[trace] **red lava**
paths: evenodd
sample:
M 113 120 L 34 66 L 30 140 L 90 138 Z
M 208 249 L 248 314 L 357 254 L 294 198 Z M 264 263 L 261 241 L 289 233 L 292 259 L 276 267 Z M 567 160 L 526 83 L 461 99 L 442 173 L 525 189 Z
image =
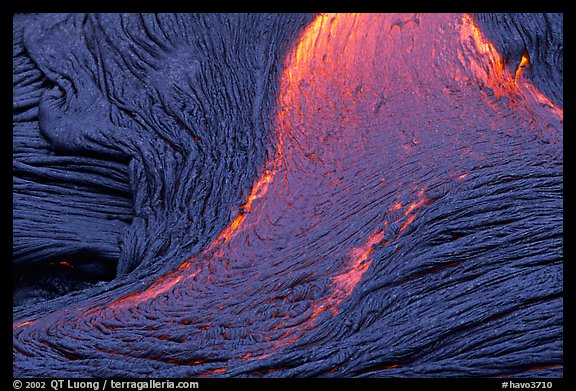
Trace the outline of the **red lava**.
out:
M 187 329 L 182 338 L 198 341 L 198 345 L 223 350 L 240 339 L 245 341 L 243 360 L 266 356 L 272 351 L 291 344 L 324 321 L 336 315 L 370 268 L 375 246 L 382 245 L 385 238 L 408 234 L 420 213 L 434 201 L 430 194 L 438 184 L 462 181 L 478 166 L 486 163 L 486 153 L 497 147 L 515 148 L 513 141 L 502 143 L 502 128 L 511 141 L 538 138 L 561 143 L 562 110 L 557 108 L 522 77 L 523 69 L 531 65 L 527 56 L 514 73 L 507 69 L 491 43 L 485 39 L 469 15 L 323 14 L 316 17 L 287 56 L 278 99 L 275 140 L 277 153 L 262 171 L 236 218 L 227 226 L 206 250 L 182 263 L 181 267 L 146 289 L 116 300 L 102 308 L 47 315 L 43 324 L 67 324 L 62 332 L 81 340 L 84 327 L 106 327 L 121 318 L 115 329 L 138 329 L 142 316 L 158 331 L 166 321 L 174 322 Z M 117 341 L 118 354 L 137 355 L 126 341 Z M 220 367 L 211 373 L 225 372 Z M 15 325 L 15 329 L 32 322 Z

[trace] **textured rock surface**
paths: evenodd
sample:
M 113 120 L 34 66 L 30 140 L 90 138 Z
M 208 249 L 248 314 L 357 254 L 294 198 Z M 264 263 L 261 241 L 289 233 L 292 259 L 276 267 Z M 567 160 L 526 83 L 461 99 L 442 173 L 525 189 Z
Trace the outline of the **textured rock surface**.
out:
M 563 200 L 562 15 L 259 15 L 56 15 L 14 16 L 14 374 L 20 376 L 437 376 L 562 375 Z

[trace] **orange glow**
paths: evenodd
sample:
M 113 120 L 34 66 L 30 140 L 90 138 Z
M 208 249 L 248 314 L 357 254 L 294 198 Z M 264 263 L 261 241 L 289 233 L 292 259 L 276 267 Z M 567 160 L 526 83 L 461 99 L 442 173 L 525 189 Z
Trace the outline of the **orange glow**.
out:
M 226 367 L 222 367 L 220 368 L 212 369 L 200 374 L 196 375 L 198 377 L 206 377 L 212 374 L 216 374 L 225 372 L 227 369 Z M 197 365 L 201 363 L 205 363 L 207 361 L 205 360 L 200 360 L 200 361 L 192 363 L 190 364 L 195 365 Z
M 253 187 L 246 203 L 241 206 L 239 215 L 234 219 L 202 253 L 207 254 L 217 246 L 227 242 L 234 237 L 244 221 L 248 213 L 251 212 L 254 202 L 261 198 L 267 193 L 269 185 L 273 180 L 276 171 L 275 167 L 277 163 L 274 159 L 265 171 L 263 176 L 257 181 Z M 193 278 L 200 271 L 199 269 L 192 273 L 185 275 L 185 271 L 189 270 L 193 260 L 189 259 L 182 263 L 176 271 L 166 275 L 144 291 L 130 295 L 115 301 L 108 307 L 113 308 L 122 308 L 133 305 L 153 299 L 159 295 L 170 290 L 183 279 L 187 280 Z M 280 149 L 280 143 L 277 148 Z
M 405 215 L 407 215 L 411 213 L 416 209 L 422 206 L 426 205 L 427 201 L 428 201 L 427 198 L 421 198 L 420 200 L 416 202 L 409 205 L 405 213 Z
M 13 324 L 13 330 L 24 326 L 29 325 L 34 323 L 34 321 L 27 321 L 25 322 Z
M 515 74 L 515 78 L 516 80 L 520 78 L 524 69 L 525 68 L 530 65 L 530 63 L 527 51 L 525 50 L 524 52 L 521 60 Z
M 268 167 L 265 171 L 262 177 L 257 181 L 253 187 L 246 203 L 240 207 L 240 213 L 230 225 L 224 229 L 213 243 L 209 246 L 207 251 L 210 250 L 218 244 L 227 242 L 236 235 L 237 230 L 245 219 L 246 217 L 246 213 L 250 213 L 254 202 L 261 198 L 267 193 L 269 185 L 273 181 L 276 170 Z M 276 162 L 274 162 L 269 166 L 274 166 Z
M 396 22 L 411 19 L 412 15 L 366 14 L 322 14 L 315 18 L 289 52 L 282 71 L 275 123 L 274 157 L 269 160 L 231 220 L 199 254 L 184 260 L 176 270 L 156 280 L 143 290 L 115 300 L 113 291 L 106 295 L 114 301 L 110 305 L 81 312 L 95 304 L 84 306 L 73 321 L 114 329 L 100 319 L 122 318 L 127 331 L 138 322 L 137 317 L 175 309 L 187 309 L 185 319 L 153 319 L 149 330 L 161 330 L 164 322 L 179 322 L 186 331 L 181 338 L 199 346 L 237 350 L 235 336 L 251 336 L 242 341 L 242 351 L 270 351 L 293 343 L 323 320 L 337 315 L 339 307 L 349 298 L 373 262 L 375 249 L 399 239 L 421 210 L 433 200 L 424 194 L 438 184 L 466 178 L 478 161 L 468 153 L 484 154 L 484 142 L 468 150 L 466 135 L 472 125 L 488 123 L 505 104 L 495 104 L 482 86 L 493 88 L 496 99 L 507 94 L 513 111 L 521 104 L 525 93 L 562 114 L 522 76 L 522 70 L 531 65 L 526 53 L 514 75 L 468 15 L 419 15 L 420 23 Z M 299 288 L 279 297 L 277 287 L 290 280 Z M 111 314 L 106 311 L 134 307 L 141 303 L 162 305 L 162 309 L 144 307 Z M 443 167 L 443 145 L 447 145 L 454 166 Z M 259 359 L 270 355 L 248 353 L 231 359 Z M 171 358 L 166 361 L 182 365 L 200 365 L 207 360 L 180 362 Z M 454 127 L 444 126 L 451 116 L 460 116 Z M 226 368 L 207 370 L 201 376 L 224 372 Z M 387 361 L 382 369 L 399 367 Z M 30 321 L 13 325 L 14 329 L 34 322 Z M 239 329 L 228 333 L 223 325 Z M 489 141 L 489 130 L 481 133 Z M 430 139 L 436 147 L 426 148 Z M 459 104 L 454 113 L 451 104 Z
M 328 14 L 321 14 L 316 16 L 312 23 L 306 28 L 306 30 L 298 44 L 295 51 L 295 55 L 296 63 L 302 63 L 304 58 L 314 53 L 315 38 L 318 37 L 322 24 L 331 16 Z M 293 73 L 289 71 L 289 77 L 292 81 L 293 77 Z M 336 14 L 332 14 L 333 17 Z
M 466 57 L 468 61 L 463 60 L 464 54 L 460 53 L 462 63 L 468 63 L 470 70 L 489 87 L 493 90 L 496 99 L 500 99 L 504 94 L 509 94 L 516 89 L 513 77 L 504 65 L 504 62 L 492 43 L 488 40 L 475 24 L 471 16 L 465 13 L 462 18 L 462 23 L 460 33 L 463 47 L 468 48 L 471 53 L 479 53 L 480 57 L 471 55 Z M 469 46 L 472 41 L 472 47 Z
M 416 215 L 411 215 L 405 222 L 398 231 L 403 232 L 411 222 L 415 219 Z
M 273 346 L 277 349 L 291 344 L 298 340 L 299 336 L 297 335 L 296 335 L 291 338 L 285 341 L 281 341 L 274 345 L 276 346 Z
M 336 372 L 339 368 L 341 366 L 337 365 L 336 366 L 329 370 L 324 373 L 332 373 Z
M 327 309 L 323 306 L 318 306 L 318 307 L 314 309 L 310 317 L 312 318 L 316 317 L 319 313 Z
M 143 291 L 120 299 L 110 304 L 109 308 L 117 309 L 138 304 L 155 298 L 159 295 L 168 291 L 176 285 L 184 277 L 181 275 L 175 275 L 175 273 L 171 273 L 164 277 L 147 289 Z M 189 276 L 190 277 L 194 277 L 197 272 Z
M 381 241 L 384 235 L 383 231 L 371 235 L 365 243 L 359 247 L 352 249 L 351 253 L 353 262 L 348 272 L 338 275 L 334 280 L 337 288 L 343 292 L 344 296 L 348 296 L 351 292 L 371 263 L 368 259 L 374 251 L 374 245 Z
M 417 214 L 412 214 L 414 211 L 423 206 L 426 206 L 430 204 L 430 200 L 424 196 L 424 189 L 422 189 L 418 192 L 419 200 L 409 205 L 406 210 L 404 214 L 405 216 L 409 216 L 403 224 L 399 230 L 399 232 L 403 232 L 412 222 L 415 218 Z
M 351 250 L 351 255 L 352 261 L 348 268 L 347 272 L 337 275 L 333 281 L 334 290 L 330 297 L 312 307 L 313 308 L 310 319 L 314 319 L 321 312 L 331 309 L 334 316 L 338 313 L 336 308 L 344 299 L 350 295 L 352 291 L 368 268 L 371 263 L 370 257 L 374 250 L 374 246 L 382 240 L 384 235 L 383 229 L 382 231 L 372 234 L 364 244 Z
M 467 48 L 472 53 L 477 52 L 481 56 L 468 56 L 468 61 L 462 63 L 468 63 L 470 70 L 474 73 L 476 77 L 484 82 L 487 87 L 491 88 L 494 92 L 494 96 L 498 100 L 505 95 L 517 95 L 518 91 L 518 87 L 514 77 L 506 67 L 502 58 L 494 46 L 484 35 L 476 25 L 470 15 L 464 14 L 462 18 L 462 24 L 460 34 L 463 47 Z M 472 47 L 468 44 L 472 42 Z
M 319 314 L 324 311 L 331 309 L 334 316 L 338 313 L 337 307 L 345 298 L 349 296 L 362 277 L 369 267 L 371 263 L 371 256 L 374 250 L 374 246 L 383 241 L 386 224 L 383 229 L 369 236 L 368 240 L 360 246 L 350 250 L 351 260 L 347 267 L 347 271 L 334 277 L 333 284 L 334 290 L 330 297 L 312 307 L 313 308 L 310 319 L 314 319 Z M 412 203 L 407 207 L 404 215 L 409 216 L 400 228 L 399 232 L 404 231 L 407 227 L 416 217 L 416 211 L 421 207 L 430 204 L 430 199 L 424 195 L 426 189 L 419 189 L 418 194 L 419 200 Z M 393 212 L 398 210 L 402 207 L 402 203 L 398 202 L 391 206 L 388 212 Z
M 460 29 L 460 38 L 463 47 L 467 48 L 470 53 L 479 53 L 481 57 L 467 56 L 463 53 L 459 53 L 460 60 L 463 64 L 467 64 L 476 77 L 481 80 L 494 91 L 494 95 L 497 100 L 506 95 L 515 101 L 519 96 L 531 97 L 542 105 L 550 108 L 552 113 L 556 115 L 560 121 L 563 117 L 563 110 L 557 108 L 547 97 L 534 87 L 533 83 L 527 80 L 522 77 L 523 70 L 530 65 L 529 54 L 525 51 L 519 65 L 514 75 L 504 66 L 504 62 L 492 43 L 488 40 L 475 24 L 471 16 L 465 13 L 462 18 L 462 23 Z
M 241 356 L 242 359 L 251 359 L 249 358 L 256 359 L 261 359 L 266 358 L 270 356 L 270 354 L 256 354 L 248 353 Z

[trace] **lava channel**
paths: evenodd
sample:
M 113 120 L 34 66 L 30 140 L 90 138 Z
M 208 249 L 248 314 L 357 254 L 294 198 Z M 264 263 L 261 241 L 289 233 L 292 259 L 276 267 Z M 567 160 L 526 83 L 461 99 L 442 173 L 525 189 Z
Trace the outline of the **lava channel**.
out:
M 158 279 L 152 286 L 120 298 L 107 294 L 37 319 L 26 319 L 14 324 L 14 361 L 26 360 L 39 354 L 51 360 L 89 359 L 121 374 L 122 362 L 129 360 L 137 367 L 148 361 L 159 370 L 203 376 L 222 375 L 250 361 L 273 357 L 284 349 L 297 349 L 298 340 L 321 325 L 345 316 L 346 302 L 371 274 L 374 251 L 415 230 L 419 215 L 441 196 L 440 185 L 461 183 L 497 149 L 510 155 L 535 138 L 561 144 L 562 110 L 555 107 L 524 78 L 522 70 L 509 71 L 497 52 L 468 15 L 320 14 L 313 20 L 286 57 L 278 98 L 275 132 L 276 155 L 264 168 L 233 222 L 203 251 L 185 260 L 177 270 Z M 521 67 L 531 66 L 526 58 Z

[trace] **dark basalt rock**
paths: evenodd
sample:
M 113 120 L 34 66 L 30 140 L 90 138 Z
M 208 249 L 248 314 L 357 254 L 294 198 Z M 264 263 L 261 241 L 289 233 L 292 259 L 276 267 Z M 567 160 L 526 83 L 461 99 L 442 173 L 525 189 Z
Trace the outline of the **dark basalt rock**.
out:
M 529 376 L 558 377 L 563 375 L 563 168 L 562 145 L 563 67 L 562 14 L 479 14 L 472 17 L 513 75 L 526 53 L 530 62 L 512 91 L 501 94 L 470 68 L 485 61 L 472 42 L 458 37 L 459 16 L 366 16 L 320 20 L 305 14 L 196 14 L 184 15 L 94 14 L 14 15 L 13 69 L 14 275 L 14 376 L 22 377 L 341 376 L 358 377 Z

